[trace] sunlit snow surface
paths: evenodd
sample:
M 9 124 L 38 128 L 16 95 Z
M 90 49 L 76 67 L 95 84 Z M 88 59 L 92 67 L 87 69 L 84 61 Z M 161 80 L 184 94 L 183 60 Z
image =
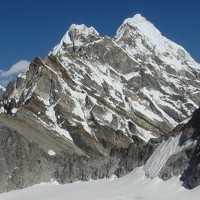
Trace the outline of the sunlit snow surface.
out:
M 188 190 L 182 187 L 178 177 L 173 178 L 168 181 L 163 181 L 157 178 L 153 179 L 147 179 L 144 174 L 143 167 L 136 169 L 129 174 L 121 178 L 117 179 L 105 179 L 94 181 L 84 182 L 78 182 L 71 184 L 62 185 L 52 184 L 42 184 L 31 187 L 21 190 L 14 191 L 7 193 L 0 194 L 0 200 L 20 200 L 24 199 L 33 200 L 85 200 L 161 200 L 199 200 L 200 194 L 200 186 L 192 190 Z

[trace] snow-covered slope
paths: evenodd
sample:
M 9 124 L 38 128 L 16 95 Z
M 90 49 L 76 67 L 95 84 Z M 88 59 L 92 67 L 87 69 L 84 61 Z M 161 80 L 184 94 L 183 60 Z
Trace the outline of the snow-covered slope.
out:
M 165 182 L 158 178 L 154 179 L 149 179 L 145 177 L 144 172 L 142 168 L 136 168 L 133 172 L 121 178 L 117 179 L 106 179 L 94 181 L 85 182 L 79 182 L 71 184 L 64 185 L 50 184 L 45 183 L 31 187 L 26 189 L 0 194 L 0 199 L 5 200 L 20 200 L 24 199 L 35 200 L 52 200 L 56 199 L 63 200 L 86 200 L 90 199 L 101 200 L 158 200 L 199 200 L 200 192 L 200 186 L 192 190 L 188 190 L 182 187 L 181 183 L 177 176 Z
M 171 156 L 175 155 L 179 153 L 187 148 L 195 145 L 196 143 L 196 141 L 194 140 L 190 140 L 185 142 L 184 144 L 180 145 L 181 132 L 179 135 L 175 137 L 171 137 L 165 141 L 164 139 L 163 142 L 162 142 L 147 161 L 144 167 L 146 176 L 152 178 L 157 177 L 163 167 Z

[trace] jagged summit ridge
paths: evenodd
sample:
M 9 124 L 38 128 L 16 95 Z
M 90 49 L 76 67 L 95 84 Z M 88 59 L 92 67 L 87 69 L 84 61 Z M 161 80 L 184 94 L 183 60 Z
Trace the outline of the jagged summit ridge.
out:
M 75 24 L 72 24 L 65 35 L 64 36 L 59 44 L 55 46 L 52 52 L 54 55 L 58 53 L 58 52 L 62 47 L 71 46 L 69 45 L 76 47 L 80 46 L 87 43 L 91 42 L 99 38 L 100 38 L 100 36 L 98 32 L 92 27 L 87 27 L 87 26 L 83 24 L 79 25 Z
M 163 36 L 159 30 L 150 22 L 144 17 L 140 14 L 137 14 L 131 18 L 126 18 L 117 31 L 116 35 L 114 38 L 117 43 L 122 47 L 126 49 L 129 54 L 133 57 L 137 57 L 137 52 L 142 54 L 146 53 L 146 56 L 151 56 L 152 52 L 156 52 L 157 55 L 163 57 L 164 62 L 168 64 L 173 66 L 175 70 L 187 69 L 189 65 L 190 68 L 200 69 L 200 64 L 196 63 L 187 51 L 181 46 L 175 43 Z M 99 33 L 92 27 L 88 27 L 84 24 L 78 25 L 72 24 L 64 36 L 59 44 L 55 46 L 52 52 L 55 54 L 59 52 L 59 50 L 69 45 L 80 46 L 87 43 L 100 39 Z M 187 63 L 187 68 L 183 63 L 183 59 Z M 179 58 L 179 62 L 176 61 L 176 58 Z M 129 44 L 125 43 L 129 40 Z

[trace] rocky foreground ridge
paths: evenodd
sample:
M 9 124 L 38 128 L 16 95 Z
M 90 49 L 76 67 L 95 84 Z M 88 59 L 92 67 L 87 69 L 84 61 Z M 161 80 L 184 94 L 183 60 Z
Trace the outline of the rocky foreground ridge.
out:
M 72 25 L 60 42 L 43 60 L 37 57 L 31 62 L 29 69 L 26 73 L 20 75 L 8 85 L 1 101 L 0 127 L 0 151 L 1 157 L 0 188 L 1 192 L 19 188 L 23 188 L 41 182 L 47 182 L 53 179 L 61 183 L 70 182 L 108 177 L 114 174 L 121 176 L 129 172 L 136 167 L 144 165 L 146 176 L 151 177 L 159 176 L 165 180 L 175 175 L 179 175 L 187 187 L 192 188 L 199 184 L 198 149 L 199 143 L 198 128 L 198 109 L 194 114 L 191 120 L 187 123 L 178 125 L 181 121 L 190 117 L 200 104 L 200 67 L 182 47 L 163 37 L 159 31 L 149 22 L 139 14 L 132 18 L 126 19 L 117 32 L 114 38 L 100 36 L 94 28 L 83 25 Z

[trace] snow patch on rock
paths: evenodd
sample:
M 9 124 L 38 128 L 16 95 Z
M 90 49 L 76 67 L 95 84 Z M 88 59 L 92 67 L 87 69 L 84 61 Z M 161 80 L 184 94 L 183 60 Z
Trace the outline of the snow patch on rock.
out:
M 48 153 L 51 157 L 52 156 L 56 155 L 56 154 L 53 150 L 49 150 Z

